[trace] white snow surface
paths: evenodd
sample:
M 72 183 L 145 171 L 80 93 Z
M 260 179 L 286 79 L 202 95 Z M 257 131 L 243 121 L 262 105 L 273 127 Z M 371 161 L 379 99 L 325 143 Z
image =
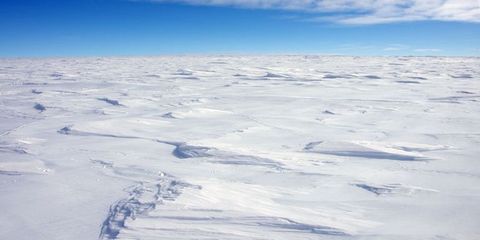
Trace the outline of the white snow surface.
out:
M 0 59 L 0 240 L 42 239 L 273 239 L 398 239 L 471 240 L 480 239 L 480 58 L 410 57 L 277 56 L 174 56 L 164 57 L 12 59 Z

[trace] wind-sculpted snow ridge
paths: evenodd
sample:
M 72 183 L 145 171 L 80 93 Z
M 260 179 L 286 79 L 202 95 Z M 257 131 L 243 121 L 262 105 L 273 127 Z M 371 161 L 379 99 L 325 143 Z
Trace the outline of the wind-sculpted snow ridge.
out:
M 36 158 L 36 156 L 30 153 L 28 149 L 24 146 L 25 144 L 6 142 L 0 142 L 0 154 L 2 155 L 2 159 L 0 161 L 0 175 L 9 175 L 11 176 L 45 174 L 49 173 L 51 170 L 45 166 L 44 162 Z
M 15 145 L 5 142 L 0 142 L 0 153 L 11 153 L 24 154 L 28 154 L 28 153 L 25 148 L 21 147 L 23 146 Z
M 57 131 L 61 134 L 81 136 L 90 136 L 107 137 L 125 139 L 141 139 L 148 140 L 164 144 L 170 145 L 175 147 L 172 153 L 175 157 L 182 159 L 193 158 L 208 158 L 209 162 L 222 164 L 239 165 L 261 166 L 280 170 L 284 169 L 283 164 L 277 161 L 256 156 L 239 154 L 219 150 L 214 148 L 201 146 L 196 146 L 181 142 L 175 142 L 156 139 L 144 138 L 136 136 L 120 135 L 97 133 L 83 132 L 72 129 L 72 126 L 67 126 Z
M 118 201 L 111 206 L 108 214 L 102 225 L 99 237 L 101 239 L 116 239 L 121 230 L 127 227 L 127 221 L 133 221 L 140 216 L 147 216 L 149 212 L 155 210 L 156 206 L 162 204 L 166 201 L 174 201 L 181 194 L 183 189 L 187 188 L 198 189 L 202 187 L 183 182 L 170 175 L 163 172 L 156 172 L 134 166 L 128 166 L 120 167 L 111 162 L 102 160 L 90 160 L 93 164 L 102 166 L 102 172 L 107 175 L 126 179 L 138 183 L 123 189 L 129 196 Z
M 270 78 L 290 78 L 286 75 L 280 74 L 268 72 L 268 73 L 263 77 L 267 79 Z
M 182 142 L 175 142 L 156 139 L 143 138 L 138 136 L 118 135 L 98 133 L 83 132 L 81 131 L 73 130 L 71 126 L 67 126 L 57 131 L 59 133 L 67 135 L 88 136 L 109 137 L 113 138 L 136 139 L 141 139 L 148 140 L 164 144 L 171 145 L 175 147 L 172 153 L 175 157 L 182 159 L 191 158 L 211 157 L 209 161 L 215 163 L 237 165 L 245 165 L 269 167 L 279 170 L 284 169 L 283 164 L 276 161 L 260 157 L 254 156 L 237 154 L 218 150 L 218 149 L 207 147 L 190 145 Z
M 375 194 L 378 196 L 382 195 L 395 194 L 403 194 L 410 195 L 414 194 L 418 192 L 437 192 L 436 190 L 407 186 L 402 186 L 401 184 L 397 184 L 375 185 L 363 183 L 358 183 L 353 185 L 355 186 Z
M 34 105 L 34 109 L 35 109 L 41 112 L 45 111 L 47 109 L 41 104 L 37 103 Z
M 207 153 L 213 149 L 207 147 L 193 146 L 185 144 L 181 144 L 177 146 L 173 152 L 173 153 L 176 157 L 184 159 L 185 158 L 209 157 L 213 155 L 211 154 Z
M 402 146 L 390 146 L 383 144 L 367 142 L 349 143 L 351 142 L 340 142 L 320 141 L 307 144 L 304 149 L 307 152 L 317 153 L 347 157 L 351 157 L 371 159 L 384 159 L 388 160 L 411 161 L 428 160 L 421 155 L 414 152 L 425 150 L 421 148 L 416 150 L 414 147 Z
M 99 101 L 103 101 L 114 106 L 122 106 L 124 105 L 120 104 L 118 100 L 111 99 L 107 98 L 98 98 Z
M 193 216 L 174 215 L 178 212 L 169 212 L 164 215 L 158 215 L 150 216 L 149 220 L 153 219 L 167 223 L 159 229 L 141 229 L 139 234 L 142 239 L 149 240 L 158 237 L 168 239 L 172 231 L 178 231 L 178 239 L 216 239 L 229 240 L 252 239 L 293 239 L 332 239 L 348 239 L 352 237 L 349 234 L 337 229 L 319 225 L 314 225 L 297 222 L 287 218 L 264 216 L 247 216 L 227 217 L 225 212 L 215 212 L 211 210 L 209 212 L 211 216 L 207 217 L 203 217 L 194 211 L 188 212 Z M 133 237 L 133 231 L 128 231 L 123 235 L 119 235 L 119 239 L 128 239 Z M 271 234 L 267 235 L 263 232 L 268 232 Z M 233 215 L 235 213 L 227 213 Z
M 108 138 L 130 139 L 141 139 L 156 142 L 174 146 L 177 147 L 182 145 L 183 143 L 179 142 L 175 142 L 167 141 L 151 138 L 141 137 L 137 136 L 123 135 L 119 135 L 104 133 L 86 132 L 73 129 L 73 126 L 65 126 L 57 131 L 58 133 L 66 135 L 85 136 L 107 137 Z
M 151 182 L 143 182 L 125 189 L 130 195 L 126 198 L 118 201 L 118 202 L 111 206 L 107 217 L 102 226 L 100 235 L 100 239 L 115 239 L 122 229 L 126 227 L 126 221 L 130 219 L 133 220 L 139 215 L 145 215 L 149 212 L 155 209 L 158 204 L 163 204 L 164 201 L 173 201 L 180 195 L 183 188 L 194 186 L 177 180 L 160 172 L 159 178 Z M 197 185 L 193 187 L 199 188 Z
M 277 161 L 256 156 L 250 155 L 235 154 L 235 153 L 225 151 L 221 151 L 217 149 L 208 147 L 198 146 L 189 145 L 185 143 L 177 145 L 173 153 L 177 157 L 182 159 L 193 158 L 208 158 L 209 162 L 222 164 L 237 165 L 241 165 L 258 166 L 271 168 L 275 169 L 280 170 L 284 169 L 283 164 Z
M 29 240 L 97 239 L 262 240 L 320 239 L 325 240 L 426 240 L 480 240 L 479 220 L 480 212 L 480 113 L 480 59 L 456 57 L 365 57 L 300 55 L 296 56 L 197 56 L 0 59 L 0 207 L 0 239 Z

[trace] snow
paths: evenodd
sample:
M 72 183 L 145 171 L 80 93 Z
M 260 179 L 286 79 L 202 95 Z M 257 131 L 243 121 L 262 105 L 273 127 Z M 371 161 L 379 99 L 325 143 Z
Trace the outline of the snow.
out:
M 0 59 L 0 239 L 340 239 L 480 239 L 480 148 L 480 58 L 413 57 L 272 56 L 172 56 L 168 57 Z

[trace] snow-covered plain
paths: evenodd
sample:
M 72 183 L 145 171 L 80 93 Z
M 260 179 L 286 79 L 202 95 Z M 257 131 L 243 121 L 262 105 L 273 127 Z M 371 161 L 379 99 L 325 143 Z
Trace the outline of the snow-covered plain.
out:
M 480 239 L 480 58 L 396 57 L 243 56 L 184 57 L 105 58 L 1 59 L 0 67 L 0 239 L 222 239 L 448 239 Z

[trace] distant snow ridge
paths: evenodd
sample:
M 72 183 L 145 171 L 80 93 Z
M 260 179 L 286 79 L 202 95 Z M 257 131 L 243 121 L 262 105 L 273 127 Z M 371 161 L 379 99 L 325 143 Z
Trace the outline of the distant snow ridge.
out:
M 368 79 L 380 79 L 382 78 L 376 75 L 365 75 L 364 77 Z
M 407 80 L 400 80 L 396 81 L 397 83 L 412 84 L 420 84 L 420 83 L 419 81 Z
M 36 103 L 34 106 L 34 110 L 35 109 L 41 112 L 42 112 L 46 110 L 45 106 L 41 105 L 43 104 Z
M 451 79 L 452 78 L 459 79 L 470 79 L 474 77 L 470 74 L 462 73 L 458 74 L 450 74 Z
M 192 71 L 188 69 L 178 69 L 176 73 L 174 74 L 176 75 L 187 76 L 191 76 L 193 75 L 193 71 Z
M 169 113 L 166 113 L 162 115 L 161 116 L 161 117 L 166 118 L 176 119 L 180 117 L 178 117 L 174 114 L 176 113 L 171 112 L 167 112 Z
M 177 146 L 173 152 L 173 154 L 177 157 L 182 159 L 187 158 L 208 157 L 212 156 L 212 154 L 207 153 L 213 149 L 206 147 L 195 146 L 183 144 L 181 144 Z
M 325 79 L 340 79 L 344 78 L 346 79 L 354 77 L 352 76 L 354 75 L 346 74 L 327 74 L 322 77 Z
M 11 153 L 24 154 L 28 154 L 28 152 L 22 147 L 16 144 L 12 144 L 7 142 L 0 142 L 0 153 Z
M 268 78 L 288 78 L 289 76 L 281 74 L 273 73 L 269 72 L 263 77 Z
M 120 104 L 118 100 L 115 100 L 107 98 L 97 98 L 98 100 L 103 101 L 112 105 L 117 106 L 122 106 L 124 105 Z

